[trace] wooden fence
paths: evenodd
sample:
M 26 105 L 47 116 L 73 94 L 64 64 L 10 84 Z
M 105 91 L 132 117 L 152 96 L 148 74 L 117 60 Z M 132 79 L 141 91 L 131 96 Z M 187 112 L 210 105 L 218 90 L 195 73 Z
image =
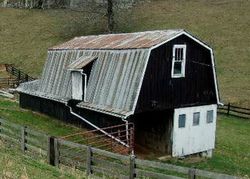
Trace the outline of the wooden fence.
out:
M 36 79 L 32 77 L 27 74 L 19 69 L 17 69 L 17 68 L 10 64 L 5 64 L 6 70 L 7 72 L 16 77 L 17 81 L 21 83 L 22 82 L 32 81 Z
M 202 170 L 184 167 L 158 162 L 138 159 L 133 155 L 127 156 L 110 152 L 85 145 L 72 142 L 50 136 L 36 131 L 20 125 L 14 124 L 0 118 L 0 139 L 10 142 L 10 145 L 16 146 L 29 155 L 37 157 L 38 156 L 47 160 L 49 164 L 60 167 L 61 165 L 66 166 L 73 167 L 80 170 L 86 171 L 87 176 L 92 174 L 97 175 L 103 175 L 115 178 L 122 178 L 126 179 L 142 178 L 173 179 L 188 178 L 193 179 L 198 177 L 201 178 L 230 179 L 236 179 L 237 177 L 224 174 L 215 173 Z
M 48 135 L 35 131 L 23 126 L 8 122 L 8 121 L 1 119 L 0 120 L 0 137 L 7 140 L 7 141 L 12 142 L 9 144 L 19 148 L 20 149 L 24 152 L 35 157 L 40 157 L 46 159 L 48 155 L 47 151 L 48 141 Z
M 250 110 L 249 108 L 241 107 L 233 105 L 230 103 L 227 104 L 218 108 L 218 112 L 221 113 L 237 117 L 248 119 L 250 119 Z
M 9 88 L 9 87 L 13 88 L 17 87 L 18 82 L 19 83 L 17 79 L 9 78 L 0 78 L 0 88 Z

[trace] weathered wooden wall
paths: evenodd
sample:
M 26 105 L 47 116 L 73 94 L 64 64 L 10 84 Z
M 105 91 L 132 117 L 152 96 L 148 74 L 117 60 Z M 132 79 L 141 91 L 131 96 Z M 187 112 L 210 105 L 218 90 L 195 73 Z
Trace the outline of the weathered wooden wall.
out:
M 216 127 L 217 109 L 217 105 L 216 104 L 212 105 L 208 105 L 193 107 L 181 108 L 175 109 L 174 114 L 173 137 L 173 143 L 172 156 L 182 156 L 197 153 L 203 152 L 207 152 L 207 156 L 210 157 L 212 156 L 212 151 L 215 146 L 215 133 Z M 186 114 L 185 127 L 179 128 L 178 122 L 180 114 Z M 200 114 L 199 121 L 199 125 L 193 125 L 193 114 L 197 112 L 201 113 Z M 207 123 L 207 111 L 213 110 L 213 120 L 211 123 Z
M 71 114 L 69 108 L 62 103 L 47 99 L 34 96 L 22 93 L 20 93 L 20 107 L 43 113 L 61 120 L 66 122 L 71 123 L 82 126 L 92 129 L 89 125 L 87 125 L 80 119 L 76 117 Z M 116 125 L 123 123 L 121 119 L 107 115 L 100 113 L 88 110 L 75 107 L 74 106 L 73 110 L 94 124 L 100 127 L 105 127 L 109 126 Z
M 147 110 L 160 109 L 162 110 L 167 109 L 171 109 L 179 107 L 192 106 L 196 106 L 208 104 L 216 104 L 216 95 L 212 65 L 210 51 L 203 47 L 186 36 L 183 35 L 167 43 L 152 51 L 150 57 L 137 105 L 137 108 L 136 112 L 149 111 Z M 172 58 L 172 49 L 174 44 L 186 44 L 187 48 L 186 59 L 186 72 L 185 77 L 181 78 L 171 78 Z
M 147 148 L 152 149 L 158 152 L 166 154 L 171 154 L 172 145 L 172 141 L 171 136 L 172 138 L 173 118 L 173 110 L 167 110 L 163 111 L 156 111 L 141 113 L 131 117 L 131 119 L 135 124 L 135 143 Z

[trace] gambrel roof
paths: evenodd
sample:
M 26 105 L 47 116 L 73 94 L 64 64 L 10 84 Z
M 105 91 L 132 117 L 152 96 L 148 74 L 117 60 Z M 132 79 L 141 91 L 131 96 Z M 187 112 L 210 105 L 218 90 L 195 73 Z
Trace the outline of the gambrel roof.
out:
M 93 50 L 102 49 L 106 50 L 109 49 L 113 50 L 126 49 L 142 49 L 149 48 L 161 43 L 174 37 L 180 33 L 184 31 L 182 30 L 176 29 L 178 30 L 173 30 L 151 31 L 133 33 L 113 34 L 100 35 L 90 36 L 77 37 L 69 41 L 57 46 L 51 48 L 50 50 L 81 49 L 89 49 Z
M 86 96 L 87 102 L 82 102 L 77 105 L 79 107 L 96 111 L 119 117 L 126 118 L 134 113 L 145 73 L 151 50 L 183 34 L 188 36 L 211 51 L 212 60 L 213 58 L 212 49 L 202 42 L 189 34 L 183 30 L 176 30 L 150 31 L 145 32 L 120 34 L 112 34 L 92 36 L 77 37 L 67 42 L 49 49 L 47 58 L 41 79 L 31 82 L 21 84 L 17 91 L 28 94 L 65 103 L 71 99 L 72 91 L 71 86 L 71 76 L 69 68 L 78 68 L 79 65 L 85 65 L 95 59 L 88 82 Z M 216 84 L 217 100 L 219 101 L 217 86 L 217 81 Z M 214 69 L 214 78 L 216 78 Z

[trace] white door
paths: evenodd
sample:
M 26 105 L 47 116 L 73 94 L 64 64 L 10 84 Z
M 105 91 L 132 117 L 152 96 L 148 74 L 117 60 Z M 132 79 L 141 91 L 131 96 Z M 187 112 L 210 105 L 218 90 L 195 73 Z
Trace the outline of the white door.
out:
M 82 100 L 83 98 L 83 81 L 81 72 L 77 71 L 73 71 L 71 72 L 72 78 L 72 99 L 78 100 Z
M 173 138 L 172 156 L 183 156 L 200 152 L 207 151 L 214 149 L 215 143 L 216 118 L 217 109 L 217 105 L 206 105 L 202 106 L 181 108 L 175 109 L 174 114 Z

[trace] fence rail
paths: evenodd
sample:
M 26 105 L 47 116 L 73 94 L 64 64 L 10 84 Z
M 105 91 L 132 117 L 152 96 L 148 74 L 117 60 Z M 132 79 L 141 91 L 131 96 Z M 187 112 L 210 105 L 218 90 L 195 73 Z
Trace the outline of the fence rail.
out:
M 47 144 L 48 136 L 42 133 L 37 132 L 20 125 L 14 124 L 2 119 L 0 119 L 0 136 L 1 138 L 11 142 L 11 145 L 13 145 L 19 148 L 24 152 L 35 157 L 47 158 Z
M 87 175 L 98 174 L 109 176 L 113 178 L 120 178 L 129 179 L 140 178 L 179 179 L 183 177 L 193 179 L 197 177 L 202 178 L 202 177 L 207 178 L 224 179 L 236 179 L 238 177 L 196 169 L 184 167 L 158 162 L 138 159 L 133 155 L 128 156 L 110 152 L 85 145 L 76 143 L 59 138 L 57 138 L 44 134 L 20 125 L 14 124 L 0 118 L 0 139 L 4 140 L 17 147 L 28 155 L 37 156 L 37 155 L 46 159 L 49 164 L 60 167 L 62 165 L 76 168 L 77 169 L 85 171 Z
M 15 85 L 19 83 L 17 79 L 9 78 L 0 78 L 0 87 L 3 88 L 9 87 L 13 88 L 17 86 Z
M 238 117 L 248 119 L 250 119 L 250 110 L 249 108 L 241 107 L 233 105 L 230 103 L 227 104 L 218 108 L 218 112 L 221 113 L 229 115 Z
M 31 81 L 35 80 L 36 79 L 32 77 L 25 73 L 19 69 L 18 69 L 11 64 L 4 64 L 1 66 L 4 66 L 6 70 L 10 75 L 11 73 L 11 77 L 5 78 L 0 78 L 0 88 L 7 88 L 11 87 L 12 88 L 16 88 L 19 84 L 24 82 Z

